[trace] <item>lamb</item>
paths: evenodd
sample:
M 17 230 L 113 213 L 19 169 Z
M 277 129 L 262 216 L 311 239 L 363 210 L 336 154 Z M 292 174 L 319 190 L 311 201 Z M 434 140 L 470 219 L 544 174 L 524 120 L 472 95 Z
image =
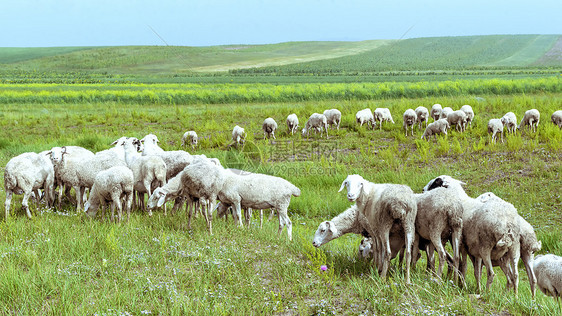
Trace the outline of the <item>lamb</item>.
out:
M 275 137 L 275 132 L 277 128 L 277 124 L 273 118 L 270 117 L 265 119 L 262 125 L 262 128 L 264 132 L 264 139 L 273 137 L 273 139 L 277 139 Z
M 468 118 L 465 112 L 461 110 L 457 110 L 452 112 L 448 114 L 446 118 L 450 126 L 456 125 L 456 129 L 458 132 L 462 132 L 466 130 L 467 120 Z
M 330 127 L 335 124 L 338 131 L 340 126 L 341 120 L 341 112 L 337 109 L 328 109 L 330 110 L 326 110 L 322 113 L 325 117 L 326 115 L 327 123 Z
M 429 124 L 428 124 L 421 138 L 422 139 L 426 138 L 425 139 L 429 140 L 433 134 L 434 134 L 436 139 L 437 135 L 438 134 L 443 134 L 447 135 L 447 129 L 450 128 L 449 122 L 445 119 L 439 119 Z
M 403 117 L 403 126 L 405 130 L 405 135 L 407 138 L 408 132 L 408 127 L 411 127 L 412 135 L 412 137 L 414 133 L 413 131 L 417 118 L 416 112 L 412 109 L 408 109 L 404 112 Z
M 533 269 L 535 271 L 538 287 L 546 296 L 551 296 L 560 304 L 559 300 L 562 295 L 562 257 L 552 254 L 538 255 L 534 260 Z
M 134 181 L 133 188 L 137 195 L 138 196 L 141 208 L 146 211 L 144 200 L 144 194 L 148 193 L 149 198 L 151 196 L 153 187 L 161 187 L 166 183 L 167 169 L 166 165 L 163 159 L 157 155 L 142 156 L 137 153 L 137 148 L 134 143 L 134 141 L 127 141 L 123 144 L 125 155 L 125 159 L 128 166 L 132 171 Z M 151 210 L 148 210 L 149 216 L 153 216 Z
M 198 136 L 196 132 L 194 131 L 186 131 L 182 137 L 182 147 L 186 145 L 186 144 L 190 144 L 192 149 L 196 149 L 195 148 L 198 144 Z
M 89 198 L 85 205 L 85 211 L 88 216 L 93 217 L 95 216 L 99 207 L 104 207 L 105 203 L 111 201 L 111 220 L 114 221 L 114 213 L 116 207 L 118 211 L 118 222 L 122 221 L 122 205 L 125 205 L 125 210 L 127 213 L 127 222 L 129 221 L 131 208 L 133 197 L 133 182 L 134 184 L 133 172 L 128 167 L 122 166 L 116 166 L 100 172 L 96 175 Z
M 438 188 L 420 194 L 416 194 L 417 207 L 416 226 L 416 233 L 422 238 L 431 241 L 432 245 L 431 251 L 437 250 L 439 257 L 438 277 L 443 274 L 443 267 L 447 257 L 442 240 L 451 240 L 453 251 L 454 278 L 456 282 L 459 273 L 460 247 L 462 235 L 463 223 L 463 206 L 460 198 L 453 196 L 444 188 Z
M 24 153 L 10 159 L 5 167 L 4 176 L 4 188 L 6 193 L 5 208 L 5 219 L 8 219 L 13 194 L 23 194 L 22 208 L 26 213 L 27 217 L 31 219 L 32 216 L 28 204 L 28 200 L 34 192 L 36 197 L 39 197 L 39 188 L 44 190 L 47 203 L 47 208 L 51 206 L 54 200 L 54 168 L 48 157 L 47 152 L 37 153 L 30 152 Z
M 292 240 L 292 223 L 287 214 L 287 210 L 292 196 L 298 197 L 301 193 L 299 189 L 288 181 L 278 177 L 256 173 L 240 172 L 236 174 L 237 170 L 226 170 L 217 166 L 212 166 L 210 169 L 218 170 L 223 175 L 217 182 L 220 187 L 217 196 L 222 203 L 224 207 L 232 206 L 240 227 L 242 224 L 242 216 L 241 209 L 272 209 L 278 212 L 279 226 L 278 234 L 281 234 L 284 226 L 287 226 L 287 232 L 289 240 Z M 212 177 L 209 182 L 214 180 Z
M 524 218 L 517 214 L 517 222 L 520 232 L 519 236 L 520 252 L 521 258 L 525 266 L 530 284 L 531 292 L 533 297 L 535 296 L 536 284 L 537 280 L 533 268 L 533 261 L 534 253 L 540 250 L 542 245 L 541 241 L 538 241 L 534 229 Z M 507 204 L 505 208 L 515 208 L 511 204 L 503 200 L 491 192 L 486 192 L 475 199 L 483 203 L 493 199 Z M 516 292 L 516 287 L 515 280 L 508 278 L 508 286 L 513 285 Z M 507 257 L 503 260 L 506 261 Z M 501 268 L 505 270 L 505 267 Z
M 415 111 L 417 116 L 417 120 L 416 121 L 420 130 L 422 127 L 422 123 L 426 122 L 425 123 L 426 127 L 428 123 L 429 113 L 426 107 L 420 106 L 415 109 Z
M 374 115 L 375 120 L 379 122 L 380 126 L 380 129 L 382 129 L 382 122 L 386 121 L 394 124 L 390 111 L 388 108 L 376 108 L 373 115 Z
M 237 125 L 233 128 L 232 135 L 232 140 L 233 140 L 235 145 L 238 146 L 242 143 L 244 143 L 246 134 L 243 128 Z
M 441 118 L 442 108 L 441 104 L 434 104 L 431 109 L 431 117 L 436 121 Z
M 507 132 L 515 133 L 517 126 L 517 122 L 516 115 L 512 112 L 507 112 L 501 119 L 501 121 L 503 125 L 507 130 Z
M 553 124 L 558 126 L 560 130 L 561 128 L 562 130 L 562 110 L 558 110 L 554 112 L 553 113 L 551 116 L 551 120 Z
M 67 158 L 82 159 L 90 159 L 94 157 L 94 153 L 84 148 L 77 146 L 66 146 L 62 147 L 53 147 L 48 153 L 54 168 L 55 176 L 55 187 L 59 186 L 58 201 L 58 207 L 60 210 L 62 200 L 63 188 L 66 187 L 66 194 L 68 195 L 71 187 L 72 187 L 71 181 L 67 181 L 66 177 L 65 166 L 62 162 L 65 155 Z
M 450 113 L 454 112 L 452 108 L 450 107 L 444 107 L 442 110 L 440 115 L 440 119 L 447 118 L 449 114 L 452 114 Z
M 474 119 L 474 112 L 471 106 L 469 105 L 464 105 L 459 109 L 462 111 L 467 115 L 467 122 L 471 127 L 472 122 Z
M 302 136 L 306 136 L 308 139 L 308 134 L 310 130 L 310 129 L 314 129 L 316 132 L 320 132 L 322 137 L 324 129 L 326 131 L 327 137 L 328 139 L 328 130 L 327 119 L 325 115 L 317 113 L 313 113 L 309 118 L 305 125 L 305 126 L 302 130 Z
M 358 111 L 356 114 L 356 122 L 360 124 L 361 127 L 364 123 L 367 123 L 370 127 L 374 129 L 375 127 L 375 122 L 374 118 L 373 113 L 369 108 Z
M 503 142 L 503 127 L 504 127 L 501 119 L 490 119 L 488 123 L 488 133 L 491 134 L 491 139 L 492 143 L 496 142 L 497 140 L 497 133 L 500 133 L 501 139 L 502 144 Z
M 522 129 L 520 128 L 527 126 L 525 125 L 529 125 L 533 132 L 536 132 L 536 130 L 540 121 L 540 113 L 539 111 L 535 109 L 531 109 L 531 110 L 526 111 L 518 127 L 518 129 Z
M 361 234 L 368 238 L 368 234 L 364 227 L 360 224 L 357 205 L 353 205 L 343 212 L 335 217 L 331 220 L 322 222 L 317 229 L 313 239 L 313 245 L 318 248 L 332 240 L 340 237 L 345 234 L 350 233 Z
M 417 212 L 417 206 L 414 194 L 408 186 L 396 184 L 376 184 L 368 181 L 357 175 L 349 175 L 343 182 L 339 191 L 347 188 L 347 197 L 350 202 L 356 201 L 360 223 L 374 239 L 374 248 L 382 250 L 375 255 L 381 277 L 385 278 L 388 270 L 392 252 L 391 253 L 389 235 L 394 223 L 399 221 L 404 231 L 404 235 L 406 266 L 406 282 L 410 284 L 410 268 L 412 248 L 415 232 L 415 220 Z
M 508 254 L 502 268 L 507 277 L 512 279 L 516 285 L 518 280 L 517 262 L 519 258 L 519 230 L 516 219 L 517 213 L 514 208 L 509 208 L 506 204 L 493 201 L 483 203 L 468 196 L 462 187 L 464 183 L 449 176 L 443 175 L 430 181 L 424 188 L 425 192 L 441 187 L 446 188 L 452 197 L 459 198 L 463 206 L 463 220 L 462 246 L 463 258 L 468 254 L 473 261 L 476 281 L 480 291 L 481 269 L 482 260 L 488 272 L 487 289 L 491 286 L 494 276 L 492 261 L 498 260 Z M 466 272 L 466 260 L 462 260 L 461 274 L 464 276 Z M 507 264 L 511 265 L 511 272 L 507 268 Z
M 297 115 L 294 113 L 287 116 L 286 122 L 289 130 L 292 136 L 295 132 L 296 132 L 299 126 L 299 121 Z

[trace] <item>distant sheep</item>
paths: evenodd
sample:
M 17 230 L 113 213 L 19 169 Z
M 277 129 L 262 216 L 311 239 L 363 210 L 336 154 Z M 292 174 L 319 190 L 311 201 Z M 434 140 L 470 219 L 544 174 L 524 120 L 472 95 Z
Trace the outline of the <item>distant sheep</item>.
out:
M 270 117 L 265 119 L 262 125 L 262 128 L 264 132 L 264 139 L 273 137 L 273 139 L 277 139 L 275 137 L 275 132 L 278 126 L 277 125 L 277 124 L 273 118 Z
M 292 135 L 296 132 L 299 126 L 299 121 L 297 116 L 294 112 L 293 114 L 291 114 L 287 117 L 286 121 L 288 129 Z
M 529 125 L 532 131 L 535 132 L 537 128 L 540 121 L 540 113 L 539 111 L 535 109 L 531 109 L 531 110 L 526 111 L 523 118 L 520 123 L 518 127 L 518 129 L 520 129 L 528 125 Z
M 517 122 L 516 115 L 512 112 L 507 112 L 501 119 L 502 124 L 503 124 L 507 131 L 511 133 L 515 133 L 517 128 Z
M 302 134 L 303 138 L 304 136 L 308 137 L 308 134 L 311 129 L 313 129 L 317 132 L 321 132 L 321 138 L 325 129 L 327 136 L 328 139 L 328 130 L 327 119 L 325 115 L 317 113 L 313 113 L 309 118 L 306 123 L 304 128 L 302 130 Z
M 471 106 L 469 105 L 464 105 L 459 109 L 462 111 L 467 115 L 467 122 L 471 127 L 472 122 L 474 119 L 474 112 Z
M 440 118 L 442 119 L 443 118 L 447 118 L 449 114 L 453 113 L 454 112 L 452 108 L 450 107 L 444 107 L 441 112 Z
M 562 110 L 556 110 L 551 116 L 551 120 L 553 124 L 558 126 L 561 130 L 562 128 Z
M 429 124 L 428 124 L 421 138 L 422 139 L 426 138 L 424 139 L 429 140 L 433 134 L 434 136 L 435 134 L 435 139 L 437 134 L 443 134 L 447 135 L 447 129 L 451 127 L 446 119 L 439 119 Z
M 502 119 L 490 119 L 488 123 L 488 133 L 491 134 L 491 142 L 493 143 L 497 141 L 497 136 L 495 136 L 499 133 L 501 137 L 501 141 L 503 144 L 503 124 L 501 120 Z
M 440 119 L 441 114 L 443 109 L 442 108 L 441 104 L 434 104 L 431 109 L 431 116 L 434 120 L 435 121 L 439 119 Z
M 182 137 L 182 144 L 180 145 L 185 146 L 186 144 L 190 144 L 193 150 L 198 144 L 198 136 L 196 132 L 194 131 L 186 131 Z
M 412 109 L 408 109 L 404 112 L 403 117 L 403 126 L 405 130 L 405 136 L 408 136 L 408 127 L 411 127 L 411 132 L 413 137 L 414 133 L 413 131 L 417 118 L 416 112 Z
M 125 210 L 127 213 L 127 223 L 129 220 L 133 196 L 133 172 L 128 167 L 122 166 L 116 166 L 100 172 L 97 174 L 88 200 L 85 205 L 85 213 L 90 216 L 95 216 L 99 207 L 103 208 L 106 202 L 111 202 L 111 219 L 113 222 L 115 207 L 118 211 L 118 221 L 122 220 L 122 205 L 125 205 Z
M 429 112 L 426 107 L 420 106 L 415 109 L 416 116 L 417 114 L 417 119 L 416 121 L 420 130 L 422 127 L 422 123 L 425 123 L 426 127 L 427 126 L 429 117 Z
M 339 130 L 341 119 L 342 114 L 341 113 L 338 109 L 328 109 L 330 110 L 326 110 L 322 113 L 326 116 L 327 120 L 327 124 L 331 127 L 333 125 L 337 126 L 336 127 L 338 131 Z
M 373 114 L 375 119 L 375 121 L 379 122 L 380 126 L 380 129 L 382 129 L 382 123 L 385 122 L 390 122 L 394 124 L 394 122 L 391 114 L 389 109 L 387 108 L 376 108 Z
M 369 108 L 358 111 L 356 114 L 356 122 L 361 126 L 365 123 L 367 123 L 371 128 L 375 128 L 375 122 L 374 118 L 373 113 Z
M 245 134 L 244 128 L 241 127 L 237 125 L 233 128 L 232 135 L 232 139 L 235 145 L 237 146 L 244 142 L 246 133 Z
M 458 110 L 449 113 L 446 118 L 450 126 L 451 126 L 455 125 L 458 132 L 462 132 L 466 130 L 467 120 L 467 116 L 465 112 L 460 110 Z

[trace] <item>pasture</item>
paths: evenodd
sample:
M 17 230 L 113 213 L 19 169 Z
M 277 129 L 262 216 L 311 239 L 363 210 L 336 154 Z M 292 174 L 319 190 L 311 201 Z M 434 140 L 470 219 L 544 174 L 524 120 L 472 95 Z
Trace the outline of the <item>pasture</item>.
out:
M 29 221 L 20 210 L 21 196 L 14 197 L 10 219 L 0 222 L 0 261 L 4 271 L 0 276 L 0 313 L 5 314 L 95 314 L 99 315 L 158 314 L 402 314 L 553 314 L 560 311 L 553 300 L 539 292 L 533 301 L 526 275 L 521 267 L 519 297 L 505 290 L 505 277 L 499 270 L 490 291 L 477 292 L 470 263 L 466 288 L 458 287 L 445 277 L 442 281 L 425 271 L 425 257 L 418 263 L 409 286 L 403 283 L 403 269 L 394 263 L 388 280 L 381 280 L 371 266 L 356 255 L 361 236 L 344 236 L 316 250 L 311 241 L 319 222 L 330 219 L 350 206 L 343 193 L 336 193 L 347 174 L 358 173 L 370 181 L 408 184 L 417 193 L 433 177 L 446 173 L 467 183 L 465 189 L 471 197 L 490 190 L 515 205 L 519 213 L 534 227 L 543 245 L 541 253 L 562 251 L 560 186 L 562 131 L 550 123 L 550 114 L 561 107 L 560 78 L 552 77 L 543 79 L 501 80 L 419 84 L 456 93 L 419 93 L 414 86 L 397 83 L 381 85 L 327 84 L 289 85 L 202 85 L 198 86 L 119 84 L 81 85 L 3 85 L 0 94 L 0 166 L 4 166 L 10 158 L 22 152 L 47 150 L 55 146 L 78 145 L 96 151 L 108 148 L 110 143 L 123 135 L 141 138 L 148 133 L 156 134 L 165 150 L 181 149 L 181 137 L 186 130 L 196 130 L 200 138 L 198 149 L 189 152 L 219 158 L 224 166 L 271 174 L 287 179 L 301 189 L 301 197 L 293 197 L 289 208 L 294 240 L 289 243 L 285 231 L 277 237 L 277 219 L 266 221 L 262 230 L 255 215 L 250 227 L 238 228 L 231 221 L 213 220 L 214 234 L 209 237 L 202 217 L 197 218 L 188 231 L 184 209 L 174 215 L 157 213 L 151 218 L 137 210 L 129 223 L 115 224 L 77 214 L 69 203 L 61 210 L 32 208 L 35 217 Z M 420 139 L 423 131 L 416 128 L 414 137 L 404 135 L 401 116 L 407 108 L 430 107 L 434 102 L 457 109 L 469 103 L 477 114 L 472 126 L 463 134 L 453 131 L 428 142 Z M 340 131 L 330 130 L 328 139 L 312 134 L 308 139 L 287 133 L 285 119 L 289 113 L 297 113 L 302 126 L 310 114 L 337 107 L 343 114 Z M 526 130 L 505 137 L 505 143 L 490 144 L 486 129 L 487 121 L 513 110 L 519 121 L 527 108 L 541 111 L 541 122 L 537 133 Z M 385 124 L 382 129 L 372 130 L 355 125 L 355 113 L 363 108 L 389 107 L 396 124 Z M 261 125 L 265 117 L 273 117 L 279 125 L 276 141 L 264 140 Z M 244 148 L 229 147 L 233 125 L 243 126 L 248 134 Z M 0 201 L 6 197 L 1 183 Z M 323 264 L 329 268 L 324 273 L 319 269 Z M 338 98 L 341 91 L 351 94 Z M 184 93 L 194 96 L 182 100 Z

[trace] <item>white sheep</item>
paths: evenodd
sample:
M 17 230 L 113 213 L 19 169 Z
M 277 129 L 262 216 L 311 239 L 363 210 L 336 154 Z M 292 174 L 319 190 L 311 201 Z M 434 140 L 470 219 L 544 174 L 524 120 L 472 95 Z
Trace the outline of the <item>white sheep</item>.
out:
M 386 122 L 390 122 L 394 124 L 394 122 L 391 114 L 389 109 L 387 108 L 376 108 L 373 114 L 375 121 L 378 121 L 380 125 L 380 129 L 382 129 L 382 123 L 386 121 Z
M 558 110 L 554 112 L 553 113 L 551 116 L 551 120 L 553 124 L 557 126 L 561 129 L 562 129 L 562 110 Z
M 444 188 L 437 188 L 420 194 L 416 194 L 417 207 L 416 226 L 416 234 L 425 239 L 431 241 L 433 248 L 439 253 L 439 261 L 438 276 L 441 277 L 447 254 L 443 246 L 442 240 L 451 240 L 452 250 L 453 248 L 454 275 L 455 283 L 459 274 L 460 248 L 462 235 L 463 221 L 463 206 L 460 198 L 453 196 Z
M 264 132 L 264 139 L 273 137 L 273 139 L 277 139 L 275 137 L 275 132 L 277 128 L 277 124 L 273 118 L 270 117 L 265 119 L 262 125 L 262 128 Z
M 242 143 L 244 143 L 246 135 L 244 128 L 241 127 L 237 125 L 233 128 L 232 133 L 232 139 L 235 145 L 238 146 Z
M 529 125 L 533 132 L 536 132 L 536 130 L 540 121 L 540 113 L 539 111 L 535 109 L 531 109 L 531 110 L 526 111 L 518 127 L 519 130 L 527 125 Z
M 122 205 L 124 205 L 127 213 L 127 223 L 129 220 L 133 196 L 133 173 L 128 167 L 122 166 L 117 166 L 99 172 L 96 176 L 94 183 L 91 190 L 89 198 L 84 207 L 87 215 L 93 217 L 96 215 L 98 208 L 103 208 L 106 202 L 111 202 L 111 220 L 114 221 L 114 212 L 116 207 L 118 211 L 118 221 L 122 221 Z
M 150 198 L 153 188 L 161 187 L 166 183 L 167 169 L 165 162 L 160 156 L 156 155 L 142 156 L 137 153 L 137 148 L 134 142 L 127 140 L 123 145 L 125 154 L 125 158 L 127 165 L 133 172 L 133 177 L 134 181 L 133 188 L 139 200 L 141 209 L 146 211 L 144 200 L 144 195 L 146 192 Z M 150 217 L 152 214 L 151 210 L 148 210 Z
M 336 127 L 338 131 L 339 130 L 341 119 L 342 114 L 341 113 L 338 109 L 330 109 L 324 111 L 323 114 L 327 119 L 327 123 L 330 127 L 333 125 L 337 126 Z
M 443 134 L 447 135 L 447 129 L 451 127 L 446 119 L 439 119 L 429 124 L 428 124 L 421 137 L 421 139 L 424 139 L 429 140 L 433 134 L 434 134 L 436 139 L 437 135 L 438 134 Z
M 459 109 L 462 111 L 467 115 L 467 122 L 471 127 L 472 122 L 474 119 L 474 112 L 471 106 L 469 105 L 464 105 Z
M 515 133 L 517 128 L 517 122 L 516 115 L 512 112 L 507 112 L 501 119 L 501 121 L 503 125 L 507 130 L 507 132 Z
M 416 121 L 420 130 L 422 127 L 422 123 L 425 123 L 426 127 L 427 126 L 429 117 L 429 113 L 426 107 L 422 106 L 420 106 L 415 109 L 416 116 L 417 114 L 417 119 Z
M 288 181 L 279 177 L 256 173 L 251 173 L 232 169 L 228 170 L 217 166 L 211 166 L 209 169 L 217 170 L 222 173 L 222 177 L 217 178 L 220 189 L 217 195 L 218 199 L 223 203 L 224 207 L 233 206 L 235 216 L 240 226 L 242 225 L 242 208 L 261 209 L 271 209 L 277 212 L 279 220 L 279 228 L 278 233 L 280 234 L 286 225 L 289 240 L 292 240 L 292 223 L 287 214 L 287 210 L 292 196 L 300 196 L 300 189 L 295 186 Z M 208 181 L 214 181 L 213 177 Z
M 347 188 L 347 197 L 349 201 L 356 202 L 359 213 L 359 220 L 366 229 L 370 236 L 374 238 L 374 246 L 378 251 L 375 255 L 376 260 L 381 277 L 385 278 L 389 267 L 392 253 L 389 242 L 389 235 L 394 223 L 399 222 L 404 231 L 404 235 L 406 266 L 406 282 L 410 283 L 410 267 L 412 250 L 415 234 L 415 220 L 417 212 L 416 200 L 413 192 L 408 186 L 396 184 L 376 184 L 368 181 L 357 175 L 349 175 L 343 182 L 339 191 Z
M 182 141 L 181 145 L 184 146 L 187 144 L 190 144 L 193 150 L 198 144 L 198 136 L 196 132 L 194 131 L 186 131 L 182 137 Z
M 365 123 L 367 123 L 370 127 L 374 129 L 375 127 L 375 122 L 374 118 L 373 113 L 369 108 L 358 111 L 356 114 L 356 122 L 361 126 Z
M 302 130 L 302 136 L 306 136 L 308 139 L 308 134 L 311 129 L 313 129 L 317 132 L 321 132 L 321 138 L 325 129 L 327 136 L 328 139 L 328 130 L 327 119 L 325 115 L 317 113 L 313 113 L 309 118 L 306 123 L 304 128 Z
M 453 113 L 454 112 L 452 108 L 450 107 L 444 107 L 441 112 L 440 117 L 440 119 L 447 118 L 449 114 Z
M 441 114 L 443 109 L 442 108 L 441 104 L 434 104 L 431 109 L 431 113 L 430 111 L 431 116 L 434 120 L 435 121 L 439 119 L 440 119 Z
M 446 118 L 450 126 L 456 125 L 456 129 L 458 132 L 462 132 L 466 130 L 467 120 L 467 116 L 465 112 L 461 110 L 457 110 L 449 113 Z
M 538 288 L 547 296 L 551 296 L 560 304 L 559 300 L 562 296 L 562 257 L 552 254 L 547 254 L 545 255 L 539 255 L 534 259 L 533 268 L 536 276 Z
M 413 131 L 417 118 L 416 112 L 412 109 L 408 109 L 404 112 L 403 117 L 403 126 L 405 130 L 405 136 L 409 135 L 408 134 L 408 127 L 411 127 L 412 135 L 412 137 L 414 133 Z
M 296 132 L 299 126 L 299 121 L 297 115 L 294 113 L 291 114 L 287 116 L 286 122 L 289 130 L 292 136 L 295 132 Z
M 487 129 L 489 134 L 491 134 L 491 142 L 493 143 L 497 141 L 497 133 L 499 133 L 501 137 L 501 141 L 503 144 L 503 129 L 504 127 L 502 122 L 501 119 L 490 119 L 488 123 L 488 127 Z
M 39 200 L 39 189 L 44 189 L 47 207 L 53 206 L 54 198 L 54 168 L 48 156 L 48 152 L 36 153 L 30 152 L 24 153 L 10 159 L 7 164 L 4 170 L 4 188 L 6 193 L 5 208 L 5 218 L 8 219 L 13 194 L 23 194 L 22 207 L 29 219 L 32 217 L 28 204 L 28 200 L 34 193 L 38 204 Z
M 424 188 L 425 192 L 441 187 L 446 188 L 452 197 L 459 198 L 463 206 L 463 241 L 462 254 L 463 259 L 468 254 L 473 261 L 475 276 L 479 291 L 480 287 L 482 261 L 486 267 L 488 274 L 486 287 L 489 289 L 494 278 L 493 261 L 499 260 L 507 254 L 506 261 L 502 269 L 508 278 L 513 279 L 516 285 L 518 278 L 517 263 L 519 256 L 519 229 L 516 210 L 508 205 L 494 201 L 484 203 L 468 196 L 462 187 L 464 183 L 447 175 L 441 175 L 428 183 Z M 462 260 L 460 269 L 464 279 L 466 271 L 466 260 Z M 511 269 L 507 269 L 507 265 L 511 265 Z

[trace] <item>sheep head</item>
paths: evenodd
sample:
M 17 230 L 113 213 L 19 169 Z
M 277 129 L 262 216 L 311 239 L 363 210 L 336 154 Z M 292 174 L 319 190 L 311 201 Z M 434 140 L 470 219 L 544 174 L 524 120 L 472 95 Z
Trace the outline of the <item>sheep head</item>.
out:
M 159 187 L 154 190 L 152 194 L 149 198 L 147 203 L 147 207 L 150 211 L 151 210 L 157 207 L 161 207 L 166 201 L 166 199 L 168 192 L 162 188 L 160 187 Z
M 52 162 L 55 164 L 61 163 L 66 153 L 66 147 L 53 147 L 48 153 L 47 151 L 47 155 L 49 155 Z
M 348 177 L 343 181 L 341 186 L 338 192 L 341 192 L 345 187 L 347 190 L 347 197 L 350 202 L 354 202 L 360 197 L 363 187 L 366 181 L 364 178 L 359 175 L 348 175 Z
M 460 186 L 465 184 L 465 183 L 459 180 L 453 178 L 447 175 L 442 175 L 432 180 L 423 188 L 423 192 L 426 192 L 436 188 L 441 187 L 447 188 L 456 185 Z
M 320 224 L 314 236 L 313 242 L 313 246 L 318 247 L 319 247 L 337 237 L 337 229 L 334 224 L 330 221 L 325 221 Z

